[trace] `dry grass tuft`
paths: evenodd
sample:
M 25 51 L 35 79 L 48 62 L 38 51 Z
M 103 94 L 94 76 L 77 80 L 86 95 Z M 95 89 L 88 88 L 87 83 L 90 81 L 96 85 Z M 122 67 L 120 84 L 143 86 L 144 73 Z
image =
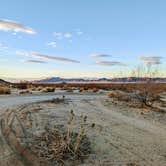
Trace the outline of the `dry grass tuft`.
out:
M 71 113 L 70 119 L 68 123 L 68 127 L 69 128 L 65 129 L 65 126 L 60 125 L 60 126 L 56 125 L 53 131 L 51 129 L 46 127 L 45 129 L 46 131 L 40 136 L 35 136 L 33 140 L 30 149 L 37 155 L 41 161 L 47 161 L 52 165 L 60 164 L 65 164 L 65 162 L 69 163 L 69 162 L 73 163 L 76 161 L 82 161 L 89 155 L 91 151 L 90 142 L 87 136 L 86 135 L 85 125 L 87 117 L 86 116 L 82 117 L 82 121 L 80 127 L 80 128 L 77 133 L 74 130 L 74 125 L 75 115 L 72 109 L 70 115 Z

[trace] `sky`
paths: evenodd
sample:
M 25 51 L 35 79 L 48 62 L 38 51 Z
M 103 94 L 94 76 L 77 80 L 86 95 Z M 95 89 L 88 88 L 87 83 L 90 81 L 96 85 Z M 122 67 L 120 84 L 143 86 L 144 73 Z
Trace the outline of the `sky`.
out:
M 153 66 L 159 70 L 159 76 L 166 76 L 166 27 L 166 12 L 165 8 L 166 4 L 165 0 L 94 0 L 11 0 L 0 0 L 0 78 L 39 78 L 55 76 L 64 77 L 116 77 L 129 76 L 136 67 L 140 65 L 148 65 Z

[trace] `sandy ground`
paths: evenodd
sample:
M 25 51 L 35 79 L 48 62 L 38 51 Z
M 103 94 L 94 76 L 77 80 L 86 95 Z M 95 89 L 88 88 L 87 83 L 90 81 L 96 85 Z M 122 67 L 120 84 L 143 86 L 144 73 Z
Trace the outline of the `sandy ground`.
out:
M 45 103 L 35 104 L 29 104 L 27 109 L 33 109 L 39 107 L 42 109 L 37 115 L 37 120 L 41 126 L 33 130 L 38 131 L 42 130 L 42 126 L 48 122 L 53 123 L 66 123 L 69 118 L 70 110 L 73 109 L 76 116 L 87 115 L 88 119 L 87 123 L 90 124 L 95 123 L 95 127 L 92 129 L 88 129 L 87 134 L 91 141 L 92 142 L 93 152 L 88 159 L 84 161 L 84 164 L 78 164 L 80 165 L 89 166 L 93 165 L 100 166 L 109 166 L 132 165 L 136 164 L 142 166 L 166 166 L 166 128 L 164 124 L 156 120 L 154 122 L 152 118 L 144 118 L 144 115 L 134 114 L 133 116 L 132 110 L 128 111 L 129 108 L 115 106 L 110 102 L 105 95 L 83 94 L 64 94 L 66 96 L 68 103 L 52 104 Z M 19 105 L 53 98 L 54 97 L 60 97 L 62 94 L 52 95 L 39 95 L 12 96 L 0 97 L 0 104 L 1 118 L 3 118 L 3 114 L 6 108 L 15 108 Z M 15 163 L 15 165 L 24 165 L 19 156 L 15 155 L 15 152 L 8 146 L 2 133 L 1 132 L 0 147 L 0 165 L 13 165 L 13 160 Z M 76 120 L 76 126 L 78 126 L 79 121 Z M 36 114 L 33 115 L 36 117 Z

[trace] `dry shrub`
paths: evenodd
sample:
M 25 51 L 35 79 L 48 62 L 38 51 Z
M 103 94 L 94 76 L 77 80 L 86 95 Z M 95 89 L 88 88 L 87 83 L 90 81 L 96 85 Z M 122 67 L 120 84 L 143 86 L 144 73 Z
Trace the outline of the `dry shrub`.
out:
M 17 83 L 15 86 L 16 88 L 21 89 L 28 89 L 28 83 L 26 82 L 19 82 L 21 83 Z
M 100 89 L 94 88 L 93 87 L 92 92 L 97 93 L 99 90 Z
M 0 94 L 10 94 L 11 92 L 10 88 L 5 86 L 4 87 L 0 87 Z
M 1 124 L 5 125 L 4 130 L 6 131 L 5 136 L 12 146 L 13 150 L 19 154 L 23 160 L 27 161 L 29 163 L 26 165 L 79 165 L 75 163 L 83 162 L 83 160 L 87 158 L 92 151 L 90 141 L 86 134 L 87 134 L 87 129 L 95 126 L 95 124 L 89 125 L 87 123 L 87 117 L 82 115 L 80 120 L 79 118 L 79 126 L 75 127 L 75 122 L 76 118 L 72 109 L 70 113 L 70 118 L 67 126 L 59 124 L 54 125 L 48 121 L 44 126 L 44 130 L 40 134 L 35 134 L 38 129 L 34 130 L 32 123 L 32 116 L 31 118 L 32 113 L 30 110 L 26 109 L 27 105 L 23 105 L 20 109 L 7 112 L 6 117 L 3 121 L 5 121 Z M 34 112 L 39 111 L 40 107 Z M 31 124 L 27 126 L 28 122 Z M 11 130 L 6 130 L 8 128 Z M 25 108 L 25 112 L 23 111 Z
M 132 100 L 130 99 L 132 99 L 130 95 L 121 91 L 113 91 L 109 93 L 108 96 L 110 98 L 112 98 L 119 101 L 126 101 L 127 102 Z
M 74 131 L 74 125 L 75 115 L 71 109 L 71 114 L 70 119 L 68 123 L 68 127 L 66 130 L 64 125 L 57 125 L 51 130 L 48 125 L 45 128 L 45 132 L 40 136 L 36 136 L 34 137 L 30 148 L 39 158 L 39 160 L 43 161 L 47 161 L 51 164 L 49 165 L 64 164 L 65 166 L 65 162 L 69 163 L 69 162 L 73 163 L 77 160 L 82 161 L 89 155 L 91 151 L 90 142 L 87 136 L 86 135 L 85 129 L 85 125 L 87 117 L 82 117 L 82 120 L 79 131 L 77 132 Z
M 65 97 L 64 96 L 61 98 L 54 98 L 50 100 L 47 100 L 41 102 L 43 103 L 56 103 L 54 104 L 64 103 L 65 101 Z
M 55 88 L 53 87 L 48 87 L 44 88 L 40 91 L 45 93 L 50 92 L 54 92 L 55 90 Z
M 40 85 L 39 87 L 36 87 L 37 92 L 38 91 L 41 91 L 43 89 Z
M 32 91 L 28 89 L 27 90 L 23 90 L 18 93 L 20 94 L 32 94 Z
M 134 97 L 139 103 L 140 101 L 141 106 L 144 107 L 144 106 L 151 107 L 153 106 L 154 102 L 160 102 L 161 99 L 160 94 L 162 92 L 160 87 L 158 86 L 159 85 L 151 81 L 148 81 L 141 86 L 142 87 L 137 87 L 134 92 Z
M 79 92 L 83 92 L 84 90 L 84 88 L 80 88 L 79 91 Z

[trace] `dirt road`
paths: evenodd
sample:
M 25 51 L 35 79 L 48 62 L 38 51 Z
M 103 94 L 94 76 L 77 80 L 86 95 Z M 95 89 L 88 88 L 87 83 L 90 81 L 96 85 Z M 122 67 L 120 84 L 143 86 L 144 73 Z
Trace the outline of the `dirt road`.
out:
M 113 109 L 109 109 L 108 107 L 104 106 L 103 101 L 106 98 L 102 95 L 69 95 L 65 94 L 66 98 L 70 99 L 70 102 L 66 105 L 61 104 L 54 106 L 48 106 L 47 113 L 51 114 L 60 113 L 57 115 L 65 120 L 68 118 L 67 113 L 70 109 L 73 109 L 76 115 L 81 115 L 83 114 L 88 116 L 88 123 L 95 123 L 95 128 L 93 131 L 89 131 L 88 134 L 91 139 L 93 143 L 94 153 L 85 161 L 85 165 L 100 165 L 104 166 L 111 165 L 126 165 L 133 164 L 149 166 L 166 166 L 166 130 L 164 126 L 151 122 L 145 119 L 139 119 L 141 118 L 127 116 L 120 113 Z M 43 96 L 36 96 L 8 97 L 0 98 L 0 104 L 1 110 L 8 107 L 11 108 L 18 105 L 32 102 L 36 101 L 49 99 L 53 97 L 52 95 L 47 95 Z M 0 147 L 0 163 L 6 163 L 11 164 L 13 159 L 16 158 L 15 162 L 18 162 L 17 165 L 23 165 L 19 158 L 19 156 L 15 156 L 15 154 L 6 143 L 2 135 L 1 134 Z M 61 96 L 61 95 L 53 96 L 55 97 Z M 5 106 L 3 105 L 5 102 Z

